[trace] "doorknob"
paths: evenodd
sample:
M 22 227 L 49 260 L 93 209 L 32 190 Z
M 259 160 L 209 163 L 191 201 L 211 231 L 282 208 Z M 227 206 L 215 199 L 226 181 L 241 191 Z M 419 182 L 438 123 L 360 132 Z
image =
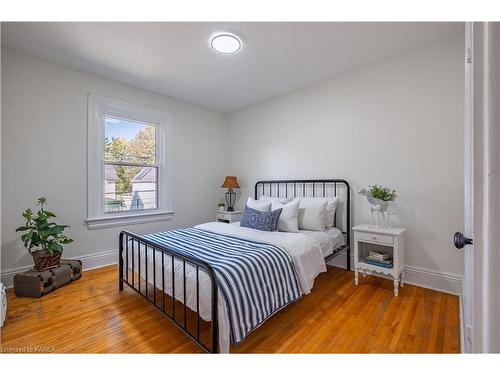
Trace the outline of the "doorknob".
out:
M 465 245 L 469 245 L 473 244 L 473 239 L 465 237 L 463 233 L 459 232 L 456 232 L 454 235 L 454 244 L 457 249 L 462 249 Z

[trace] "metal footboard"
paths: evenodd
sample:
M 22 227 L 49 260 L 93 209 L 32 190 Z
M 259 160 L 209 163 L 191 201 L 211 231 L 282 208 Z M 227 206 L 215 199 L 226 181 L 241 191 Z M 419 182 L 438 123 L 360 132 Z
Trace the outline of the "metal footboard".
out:
M 121 231 L 119 238 L 119 290 L 122 291 L 125 284 L 151 303 L 173 323 L 204 350 L 210 353 L 219 353 L 218 310 L 218 289 L 216 276 L 212 267 L 205 262 L 172 250 L 151 241 L 139 235 L 126 231 Z M 211 284 L 210 288 L 211 298 L 211 320 L 209 324 L 202 320 L 200 313 L 200 272 L 205 272 L 209 277 Z M 186 301 L 186 266 L 192 266 L 196 271 L 196 305 L 194 310 L 188 308 Z M 176 297 L 176 287 L 183 290 L 181 301 Z M 171 294 L 167 294 L 165 286 L 169 279 L 171 286 Z M 182 263 L 182 270 L 176 274 L 175 264 Z M 176 278 L 180 272 L 182 281 L 181 285 L 176 285 Z M 166 273 L 165 266 L 166 262 L 170 261 L 171 271 Z M 190 316 L 196 323 L 189 326 L 188 321 Z M 158 272 L 161 272 L 161 277 L 157 283 Z M 149 266 L 148 259 L 152 262 L 152 267 Z M 161 267 L 158 267 L 158 262 L 161 262 Z M 144 271 L 140 270 L 144 265 Z

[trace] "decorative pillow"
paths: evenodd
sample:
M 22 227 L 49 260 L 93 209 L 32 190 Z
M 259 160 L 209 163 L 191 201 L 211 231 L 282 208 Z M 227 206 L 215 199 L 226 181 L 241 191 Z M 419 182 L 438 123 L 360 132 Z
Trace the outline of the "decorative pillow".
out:
M 261 212 L 257 210 L 250 208 L 246 206 L 243 213 L 242 217 L 240 221 L 240 226 L 265 231 L 276 231 L 278 227 L 278 223 L 279 217 L 282 211 L 283 210 L 279 209 L 267 212 Z
M 305 197 L 300 199 L 300 207 L 307 207 L 311 205 L 315 205 L 319 203 L 327 202 L 325 224 L 325 228 L 333 227 L 336 209 L 338 205 L 339 199 L 338 197 L 325 198 L 317 197 Z
M 255 210 L 262 212 L 267 212 L 271 210 L 271 203 L 273 202 L 262 201 L 256 200 L 250 197 L 249 197 L 247 201 L 246 206 Z
M 326 210 L 327 202 L 310 202 L 304 206 L 301 198 L 301 203 L 299 204 L 298 217 L 298 224 L 299 228 L 304 230 L 321 231 L 325 229 L 326 214 Z
M 295 199 L 290 202 L 285 204 L 277 202 L 272 201 L 272 210 L 282 209 L 281 215 L 279 216 L 278 225 L 278 230 L 284 232 L 299 232 L 298 225 L 298 212 L 300 200 L 299 199 Z
M 334 197 L 328 199 L 326 210 L 327 210 L 326 215 L 325 228 L 329 228 L 333 227 L 335 218 L 336 210 L 337 206 L 338 208 L 339 199 L 338 197 Z
M 273 197 L 263 195 L 259 197 L 260 202 L 261 201 L 272 202 L 278 202 L 284 204 L 288 203 L 289 202 L 293 199 L 291 198 Z

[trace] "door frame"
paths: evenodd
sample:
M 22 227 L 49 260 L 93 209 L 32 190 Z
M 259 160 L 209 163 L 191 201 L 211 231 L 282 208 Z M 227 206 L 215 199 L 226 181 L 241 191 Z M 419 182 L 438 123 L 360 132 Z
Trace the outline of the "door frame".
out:
M 466 237 L 474 238 L 474 120 L 474 83 L 473 60 L 474 45 L 473 41 L 474 35 L 473 29 L 475 25 L 471 22 L 466 22 L 465 27 L 465 108 L 464 115 L 465 129 L 464 172 L 464 233 Z M 463 344 L 462 351 L 466 353 L 471 353 L 475 351 L 477 330 L 474 323 L 475 319 L 474 303 L 475 299 L 474 288 L 475 284 L 474 271 L 474 245 L 464 246 L 464 277 L 462 301 L 462 329 Z

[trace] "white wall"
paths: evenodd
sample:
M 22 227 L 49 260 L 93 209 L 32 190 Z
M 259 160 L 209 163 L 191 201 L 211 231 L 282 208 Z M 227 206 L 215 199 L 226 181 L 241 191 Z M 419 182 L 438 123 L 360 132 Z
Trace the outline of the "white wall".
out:
M 84 222 L 87 216 L 87 94 L 91 92 L 163 110 L 174 115 L 174 157 L 173 176 L 175 217 L 172 221 L 130 226 L 126 229 L 142 233 L 187 226 L 213 220 L 216 205 L 224 193 L 220 186 L 226 171 L 226 154 L 225 141 L 227 125 L 225 117 L 221 114 L 173 99 L 44 61 L 4 49 L 2 53 L 2 217 L 2 274 L 13 274 L 5 271 L 28 266 L 33 263 L 14 229 L 22 223 L 21 211 L 35 204 L 37 198 L 42 195 L 48 198 L 48 207 L 57 213 L 59 222 L 71 225 L 69 233 L 75 241 L 66 247 L 64 257 L 83 257 L 91 266 L 97 260 L 88 254 L 117 249 L 120 227 L 89 231 Z M 116 253 L 106 253 L 110 261 L 116 261 Z
M 312 178 L 343 177 L 352 184 L 354 224 L 367 222 L 369 207 L 363 198 L 354 193 L 370 184 L 384 184 L 397 189 L 399 196 L 391 224 L 407 227 L 407 258 L 410 282 L 457 293 L 463 269 L 463 256 L 452 247 L 451 237 L 454 231 L 463 227 L 463 37 L 452 40 L 290 93 L 227 116 L 133 87 L 26 56 L 10 50 L 2 50 L 2 273 L 31 265 L 31 260 L 14 231 L 22 222 L 21 212 L 43 194 L 48 197 L 50 208 L 58 213 L 60 222 L 72 225 L 71 235 L 76 241 L 67 247 L 65 256 L 85 258 L 92 265 L 92 254 L 109 250 L 108 259 L 114 261 L 119 228 L 89 231 L 84 223 L 87 207 L 86 184 L 86 167 L 87 93 L 91 92 L 161 109 L 174 114 L 174 198 L 176 214 L 172 221 L 126 228 L 141 233 L 187 226 L 213 219 L 214 206 L 224 194 L 219 185 L 226 174 L 238 175 L 243 197 L 252 194 L 255 181 L 265 178 Z
M 230 115 L 228 147 L 231 162 L 229 173 L 239 176 L 243 196 L 252 194 L 254 181 L 267 178 L 319 178 L 336 177 L 348 179 L 352 187 L 354 224 L 368 222 L 369 205 L 356 192 L 370 184 L 388 185 L 398 191 L 396 216 L 391 217 L 392 225 L 407 227 L 406 261 L 409 267 L 408 277 L 416 284 L 423 283 L 427 286 L 458 292 L 463 271 L 463 255 L 452 246 L 452 234 L 463 227 L 463 127 L 464 79 L 463 36 L 413 53 L 360 70 L 284 95 Z

